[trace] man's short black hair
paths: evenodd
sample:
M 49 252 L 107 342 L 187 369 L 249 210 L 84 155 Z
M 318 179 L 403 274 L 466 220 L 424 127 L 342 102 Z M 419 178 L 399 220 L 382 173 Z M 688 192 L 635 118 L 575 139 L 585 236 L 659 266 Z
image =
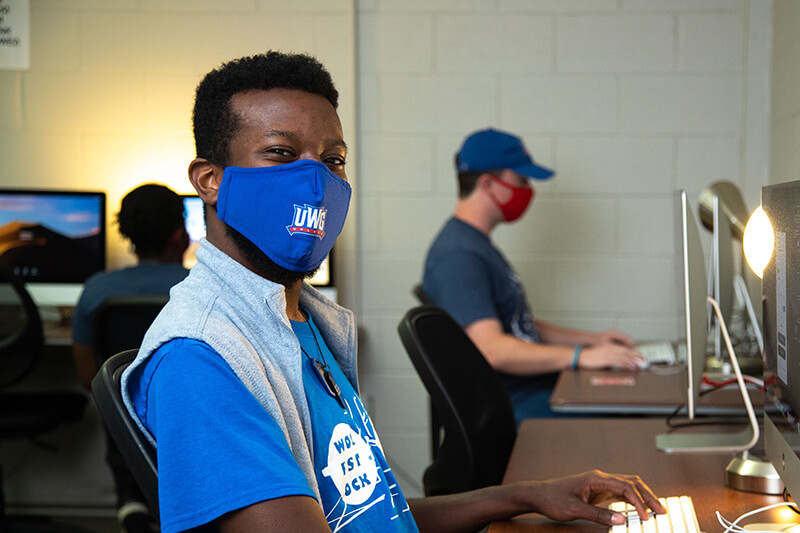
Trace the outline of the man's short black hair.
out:
M 337 109 L 338 105 L 338 93 L 328 72 L 321 63 L 314 58 L 304 54 L 292 54 L 270 51 L 266 53 L 233 60 L 208 73 L 197 87 L 193 115 L 193 127 L 197 156 L 220 165 L 227 165 L 229 161 L 230 143 L 238 128 L 239 119 L 230 106 L 232 95 L 251 90 L 267 90 L 279 88 L 301 90 L 324 97 Z
M 120 210 L 116 217 L 120 233 L 132 242 L 136 255 L 140 257 L 153 257 L 163 252 L 175 230 L 185 226 L 183 200 L 180 196 L 166 186 L 151 183 L 139 186 L 128 193 L 122 200 Z

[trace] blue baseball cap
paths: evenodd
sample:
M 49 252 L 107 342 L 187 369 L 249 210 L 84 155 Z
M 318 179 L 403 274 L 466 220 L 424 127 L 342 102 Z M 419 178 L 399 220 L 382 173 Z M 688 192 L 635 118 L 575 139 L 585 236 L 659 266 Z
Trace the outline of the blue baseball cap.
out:
M 530 178 L 543 180 L 549 178 L 554 174 L 553 170 L 535 164 L 519 137 L 512 134 L 489 128 L 472 133 L 465 139 L 457 155 L 457 169 L 458 173 L 467 172 L 484 172 L 508 168 L 519 174 Z

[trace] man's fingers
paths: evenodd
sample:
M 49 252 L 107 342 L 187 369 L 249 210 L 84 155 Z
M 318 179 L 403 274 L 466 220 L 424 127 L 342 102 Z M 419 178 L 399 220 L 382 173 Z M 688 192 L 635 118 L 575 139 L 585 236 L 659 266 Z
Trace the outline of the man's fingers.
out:
M 661 505 L 657 498 L 646 484 L 637 476 L 622 476 L 619 480 L 622 485 L 622 494 L 627 502 L 633 505 L 640 517 L 644 520 L 649 518 L 648 508 L 658 514 L 666 513 L 666 509 Z

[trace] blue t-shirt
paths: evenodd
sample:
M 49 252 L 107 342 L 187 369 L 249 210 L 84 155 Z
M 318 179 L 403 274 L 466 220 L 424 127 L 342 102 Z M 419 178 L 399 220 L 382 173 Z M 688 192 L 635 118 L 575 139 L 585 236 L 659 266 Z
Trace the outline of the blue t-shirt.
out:
M 168 295 L 170 288 L 185 278 L 189 271 L 180 264 L 174 263 L 142 262 L 138 265 L 118 270 L 97 273 L 87 279 L 72 318 L 72 338 L 75 343 L 93 346 L 95 342 L 95 333 L 94 324 L 96 311 L 102 302 L 111 297 L 142 295 Z
M 226 513 L 264 500 L 295 495 L 314 496 L 278 425 L 236 376 L 224 360 L 205 343 L 187 339 L 174 339 L 158 349 L 140 372 L 133 374 L 129 384 L 136 412 L 157 441 L 161 526 L 164 533 L 182 531 L 207 524 Z M 346 407 L 331 395 L 310 359 L 304 357 L 303 380 L 311 415 L 314 462 L 324 513 L 333 531 L 417 531 L 413 518 L 381 451 L 377 436 L 357 394 L 336 363 L 315 326 L 316 342 L 306 323 L 293 323 L 301 344 L 310 357 L 320 359 L 317 341 Z M 212 524 L 208 531 L 217 531 Z
M 496 319 L 500 321 L 504 332 L 522 340 L 538 343 L 543 341 L 535 326 L 522 283 L 518 275 L 486 235 L 467 223 L 453 217 L 447 221 L 429 248 L 423 274 L 423 288 L 438 306 L 445 310 L 463 327 L 482 319 Z M 520 376 L 498 373 L 514 406 L 517 421 L 533 417 L 554 416 L 549 407 L 549 397 L 557 379 L 557 373 L 532 376 Z

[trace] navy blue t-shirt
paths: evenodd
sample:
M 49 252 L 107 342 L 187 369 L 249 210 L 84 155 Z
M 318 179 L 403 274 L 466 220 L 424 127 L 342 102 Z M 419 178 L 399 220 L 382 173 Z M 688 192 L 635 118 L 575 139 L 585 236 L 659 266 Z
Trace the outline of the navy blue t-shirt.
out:
M 428 251 L 423 276 L 423 289 L 437 304 L 451 315 L 463 327 L 482 319 L 496 319 L 500 321 L 504 332 L 522 340 L 538 343 L 542 342 L 541 337 L 535 326 L 522 283 L 518 275 L 487 236 L 472 226 L 456 218 L 450 218 L 443 227 Z M 549 397 L 557 377 L 557 373 L 534 376 L 515 376 L 499 373 L 514 406 L 517 420 L 534 417 L 553 416 L 549 408 Z
M 96 273 L 86 281 L 72 318 L 72 336 L 75 343 L 93 346 L 95 342 L 94 320 L 97 310 L 104 300 L 113 297 L 141 295 L 168 295 L 171 288 L 185 278 L 189 271 L 178 263 L 163 263 L 151 261 L 142 261 L 137 265 L 117 270 Z

